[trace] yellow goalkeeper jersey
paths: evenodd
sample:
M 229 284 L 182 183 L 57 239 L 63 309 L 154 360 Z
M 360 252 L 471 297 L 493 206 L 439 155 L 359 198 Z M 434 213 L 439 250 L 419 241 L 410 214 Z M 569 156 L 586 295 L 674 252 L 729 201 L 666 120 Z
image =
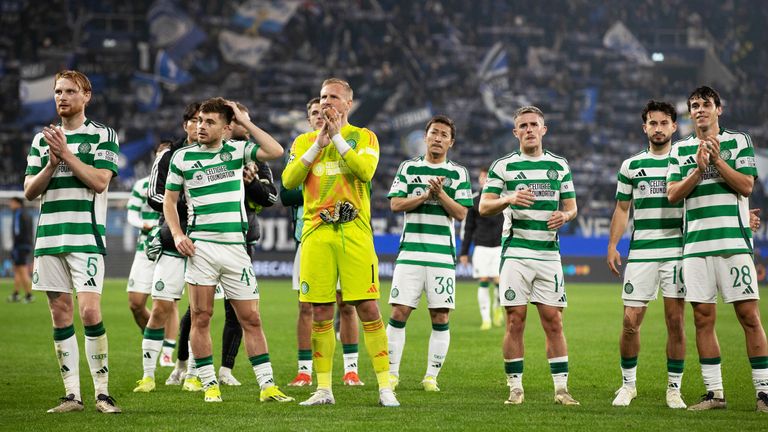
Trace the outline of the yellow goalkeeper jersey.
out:
M 300 159 L 316 140 L 319 131 L 308 132 L 297 137 L 291 147 L 289 161 L 282 174 L 283 186 L 287 189 L 292 189 L 301 185 L 304 202 L 302 241 L 315 229 L 324 223 L 318 213 L 324 209 L 332 210 L 338 201 L 348 201 L 359 210 L 358 216 L 353 222 L 372 232 L 370 223 L 371 213 L 370 207 L 371 181 L 379 160 L 379 147 L 376 135 L 370 130 L 347 124 L 341 128 L 340 133 L 351 148 L 342 158 L 332 142 L 322 150 L 310 167 L 306 167 Z

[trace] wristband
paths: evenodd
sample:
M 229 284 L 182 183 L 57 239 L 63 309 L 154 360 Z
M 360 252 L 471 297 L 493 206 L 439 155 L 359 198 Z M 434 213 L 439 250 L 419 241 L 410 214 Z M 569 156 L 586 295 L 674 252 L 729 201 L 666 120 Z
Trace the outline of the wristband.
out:
M 342 134 L 338 133 L 331 138 L 337 150 L 341 156 L 344 156 L 351 148 L 341 135 Z
M 302 162 L 307 166 L 311 165 L 317 157 L 322 150 L 316 140 L 311 147 L 303 154 L 301 158 Z

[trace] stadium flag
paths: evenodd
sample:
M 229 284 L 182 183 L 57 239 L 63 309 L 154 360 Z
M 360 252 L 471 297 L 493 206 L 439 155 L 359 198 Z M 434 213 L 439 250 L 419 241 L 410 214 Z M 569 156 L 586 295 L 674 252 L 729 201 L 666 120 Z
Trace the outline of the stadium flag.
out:
M 42 124 L 56 118 L 56 111 L 53 91 L 55 83 L 55 75 L 50 75 L 34 79 L 21 79 L 19 82 L 19 98 L 21 105 L 21 112 L 20 119 L 23 124 L 27 124 L 38 123 Z
M 518 95 L 514 94 L 509 84 L 509 57 L 503 45 L 498 41 L 485 55 L 477 70 L 480 96 L 486 109 L 495 115 L 498 121 L 505 125 L 514 125 L 514 112 L 519 106 L 531 105 L 530 101 L 522 94 Z
M 182 85 L 192 81 L 192 76 L 186 71 L 178 67 L 172 57 L 168 53 L 163 50 L 157 52 L 155 63 L 155 73 L 157 80 L 165 84 L 174 85 Z
M 171 0 L 156 0 L 150 8 L 147 14 L 147 18 L 152 45 L 163 48 L 170 57 L 177 61 L 181 60 L 184 56 L 206 40 L 206 34 L 194 23 L 192 19 Z
M 508 70 L 508 56 L 506 51 L 501 43 L 497 42 L 486 54 L 478 69 L 478 75 L 481 80 L 488 81 L 495 78 L 506 77 Z
M 597 111 L 597 106 L 599 93 L 599 89 L 594 86 L 581 89 L 583 103 L 580 118 L 581 122 L 589 124 L 595 123 Z
M 654 64 L 650 58 L 647 51 L 643 45 L 621 21 L 617 21 L 605 34 L 603 38 L 603 43 L 604 47 L 618 51 L 628 59 L 632 60 L 640 65 L 649 66 Z
M 136 106 L 140 112 L 153 112 L 158 109 L 162 101 L 162 91 L 156 78 L 152 75 L 136 72 L 133 77 L 134 93 L 136 97 Z
M 258 0 L 248 0 L 235 7 L 235 12 L 231 20 L 232 24 L 236 27 L 252 31 L 257 30 L 262 33 L 269 33 L 273 34 L 280 33 L 283 29 L 286 23 L 292 18 L 301 1 L 291 0 L 272 0 L 268 1 Z
M 156 142 L 155 136 L 151 131 L 147 131 L 144 137 L 131 141 L 125 143 L 121 143 L 120 147 L 119 170 L 121 179 L 128 179 L 134 176 L 134 165 L 136 161 L 145 157 L 152 152 Z
M 271 45 L 268 39 L 261 37 L 253 37 L 241 35 L 224 29 L 219 35 L 219 48 L 224 59 L 229 63 L 239 63 L 252 68 L 257 67 L 261 58 L 267 51 Z

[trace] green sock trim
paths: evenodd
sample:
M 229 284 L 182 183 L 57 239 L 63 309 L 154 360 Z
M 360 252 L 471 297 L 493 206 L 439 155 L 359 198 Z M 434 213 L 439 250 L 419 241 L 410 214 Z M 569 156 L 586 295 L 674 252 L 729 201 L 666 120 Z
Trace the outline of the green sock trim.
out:
M 249 356 L 249 360 L 252 366 L 256 366 L 262 364 L 270 362 L 269 356 L 268 352 L 263 354 L 250 357 Z
M 301 361 L 311 361 L 312 359 L 312 350 L 299 350 L 298 353 L 298 360 Z
M 628 369 L 636 367 L 638 363 L 638 357 L 636 356 L 634 357 L 621 357 L 621 368 Z
M 720 357 L 717 357 L 713 358 L 700 358 L 700 364 L 705 365 L 717 365 L 721 364 L 721 359 Z
M 70 326 L 62 328 L 53 328 L 53 339 L 56 341 L 60 341 L 65 340 L 75 335 L 75 330 L 74 325 L 70 325 Z
M 105 334 L 106 331 L 103 325 L 103 321 L 91 326 L 84 326 L 85 336 L 90 337 L 98 337 Z
M 757 357 L 750 357 L 749 359 L 751 366 L 752 369 L 768 369 L 768 356 L 759 356 Z
M 523 360 L 518 361 L 504 362 L 505 372 L 507 374 L 518 374 L 523 373 L 524 363 L 523 365 Z
M 401 328 L 399 329 L 405 328 L 406 324 L 406 322 L 394 320 L 395 319 L 391 318 L 389 320 L 389 325 L 396 328 Z
M 432 325 L 432 329 L 435 331 L 448 331 L 449 329 L 449 323 L 440 324 L 436 323 L 433 323 Z
M 195 367 L 199 369 L 199 368 L 210 365 L 213 365 L 213 355 L 202 358 L 195 358 Z
M 684 359 L 676 360 L 678 359 L 668 359 L 667 362 L 667 369 L 669 373 L 683 373 L 684 369 Z
M 176 347 L 176 343 L 175 341 L 171 342 L 166 339 L 164 339 L 163 343 L 163 347 L 169 347 L 174 348 Z
M 358 344 L 343 344 L 343 353 L 346 354 L 353 354 L 358 353 L 359 349 L 358 348 Z
M 479 288 L 489 288 L 490 284 L 490 282 L 479 282 Z
M 164 339 L 164 328 L 153 329 L 148 327 L 146 327 L 144 333 L 144 339 L 159 341 Z
M 567 361 L 565 362 L 551 362 L 550 364 L 550 368 L 551 374 L 555 374 L 568 373 L 568 363 Z

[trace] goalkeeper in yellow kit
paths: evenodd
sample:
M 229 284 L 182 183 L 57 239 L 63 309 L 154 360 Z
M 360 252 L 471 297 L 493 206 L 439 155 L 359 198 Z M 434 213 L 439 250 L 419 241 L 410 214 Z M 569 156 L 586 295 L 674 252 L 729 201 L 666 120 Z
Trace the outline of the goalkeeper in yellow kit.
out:
M 366 347 L 377 376 L 380 404 L 387 407 L 400 406 L 389 384 L 389 366 L 387 338 L 376 301 L 379 297 L 378 260 L 374 250 L 372 229 L 370 223 L 370 182 L 378 163 L 379 149 L 377 138 L 370 130 L 350 125 L 347 117 L 352 105 L 353 92 L 347 81 L 331 77 L 323 82 L 320 97 L 325 124 L 322 129 L 304 134 L 296 138 L 290 150 L 290 159 L 282 174 L 283 187 L 291 189 L 302 185 L 304 203 L 303 230 L 301 235 L 300 278 L 300 301 L 313 304 L 313 318 L 312 337 L 313 363 L 318 383 L 317 391 L 300 406 L 335 404 L 331 388 L 332 361 L 336 341 L 333 326 L 333 319 L 337 279 L 340 283 L 343 301 L 355 306 L 363 326 Z

